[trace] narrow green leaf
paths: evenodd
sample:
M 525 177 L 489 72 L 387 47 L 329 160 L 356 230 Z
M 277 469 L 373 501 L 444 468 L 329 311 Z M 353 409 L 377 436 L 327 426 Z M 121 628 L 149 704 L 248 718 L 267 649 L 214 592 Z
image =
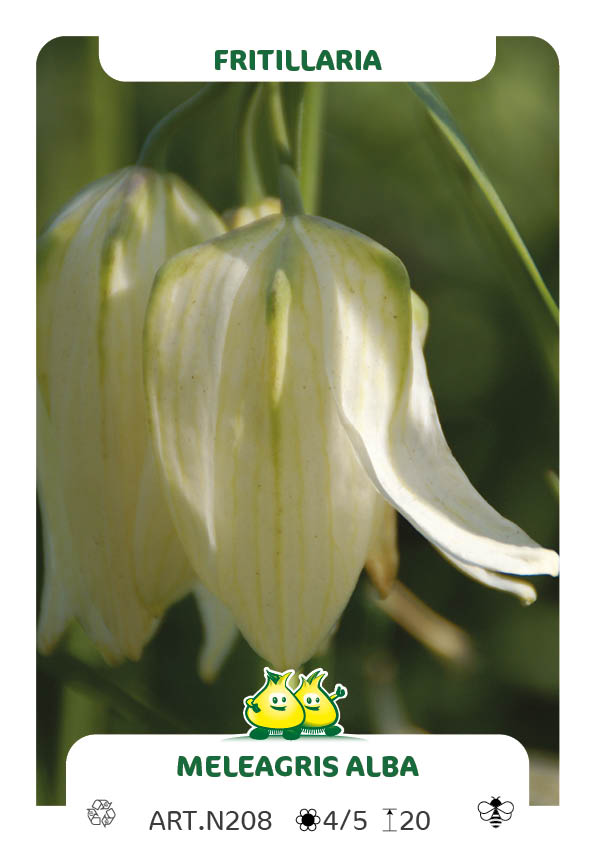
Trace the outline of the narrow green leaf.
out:
M 489 204 L 521 260 L 551 318 L 556 325 L 560 322 L 558 308 L 518 230 L 493 185 L 479 164 L 466 141 L 462 135 L 446 105 L 436 92 L 427 83 L 410 83 L 410 87 L 425 106 L 430 116 L 454 150 L 469 172 Z
M 141 148 L 137 161 L 137 166 L 150 166 L 160 169 L 165 169 L 167 149 L 169 141 L 185 124 L 201 110 L 204 105 L 216 98 L 227 89 L 227 83 L 206 83 L 192 96 L 180 104 L 162 118 L 150 131 Z

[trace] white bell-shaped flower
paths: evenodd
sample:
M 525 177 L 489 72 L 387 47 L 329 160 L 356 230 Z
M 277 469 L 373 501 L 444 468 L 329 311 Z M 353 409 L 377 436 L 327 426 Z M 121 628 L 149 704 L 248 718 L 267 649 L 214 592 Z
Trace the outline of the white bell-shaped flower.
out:
M 182 249 L 224 232 L 224 225 L 203 200 L 177 176 L 132 166 L 91 185 L 61 212 L 40 239 L 38 285 L 38 477 L 44 529 L 45 576 L 39 627 L 39 647 L 49 652 L 70 620 L 76 617 L 108 661 L 115 662 L 125 657 L 137 658 L 166 606 L 198 584 L 179 542 L 158 479 L 148 429 L 142 379 L 142 335 L 145 311 L 155 272 L 166 259 Z M 201 590 L 203 604 L 211 598 Z
M 178 255 L 160 270 L 149 305 L 145 333 L 145 377 L 157 462 L 180 539 L 201 581 L 229 607 L 240 629 L 256 651 L 278 668 L 301 664 L 314 653 L 340 617 L 369 554 L 382 535 L 387 502 L 411 522 L 452 563 L 478 580 L 530 599 L 532 587 L 512 577 L 557 572 L 559 561 L 555 552 L 541 548 L 518 527 L 498 514 L 473 488 L 444 441 L 421 351 L 428 319 L 424 304 L 411 296 L 406 268 L 392 253 L 366 237 L 325 219 L 297 215 L 269 217 Z

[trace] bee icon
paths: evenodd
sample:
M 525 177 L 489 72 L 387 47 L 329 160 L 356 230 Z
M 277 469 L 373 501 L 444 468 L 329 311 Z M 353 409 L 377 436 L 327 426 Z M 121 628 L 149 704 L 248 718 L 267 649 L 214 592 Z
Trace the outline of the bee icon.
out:
M 507 801 L 502 802 L 499 797 L 492 797 L 491 802 L 481 801 L 478 805 L 478 809 L 481 819 L 490 823 L 492 827 L 497 828 L 504 822 L 511 819 L 514 808 L 513 802 Z

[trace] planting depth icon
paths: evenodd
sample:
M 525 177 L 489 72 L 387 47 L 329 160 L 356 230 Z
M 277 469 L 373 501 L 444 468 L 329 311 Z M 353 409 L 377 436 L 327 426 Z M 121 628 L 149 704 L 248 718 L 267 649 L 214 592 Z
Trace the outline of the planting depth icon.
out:
M 265 682 L 255 695 L 244 698 L 244 718 L 251 727 L 247 734 L 254 739 L 265 739 L 269 736 L 282 736 L 286 739 L 293 740 L 303 735 L 312 736 L 338 736 L 344 731 L 339 723 L 340 713 L 336 700 L 347 697 L 347 689 L 338 683 L 330 695 L 322 684 L 328 673 L 321 669 L 315 669 L 308 676 L 300 675 L 300 683 L 295 692 L 289 684 L 289 680 L 294 674 L 294 669 L 281 673 L 265 668 L 264 672 Z

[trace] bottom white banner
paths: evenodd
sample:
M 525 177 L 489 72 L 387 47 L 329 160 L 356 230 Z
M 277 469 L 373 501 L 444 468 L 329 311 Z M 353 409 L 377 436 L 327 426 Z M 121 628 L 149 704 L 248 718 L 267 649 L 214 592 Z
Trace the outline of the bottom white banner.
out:
M 368 735 L 302 736 L 294 740 L 272 735 L 258 741 L 246 735 L 93 735 L 74 744 L 67 759 L 67 807 L 64 816 L 71 838 L 153 839 L 167 833 L 205 836 L 232 833 L 254 839 L 303 838 L 304 832 L 347 839 L 390 838 L 387 834 L 415 834 L 414 838 L 477 840 L 496 831 L 512 840 L 527 834 L 529 770 L 527 753 L 518 741 L 503 735 Z

